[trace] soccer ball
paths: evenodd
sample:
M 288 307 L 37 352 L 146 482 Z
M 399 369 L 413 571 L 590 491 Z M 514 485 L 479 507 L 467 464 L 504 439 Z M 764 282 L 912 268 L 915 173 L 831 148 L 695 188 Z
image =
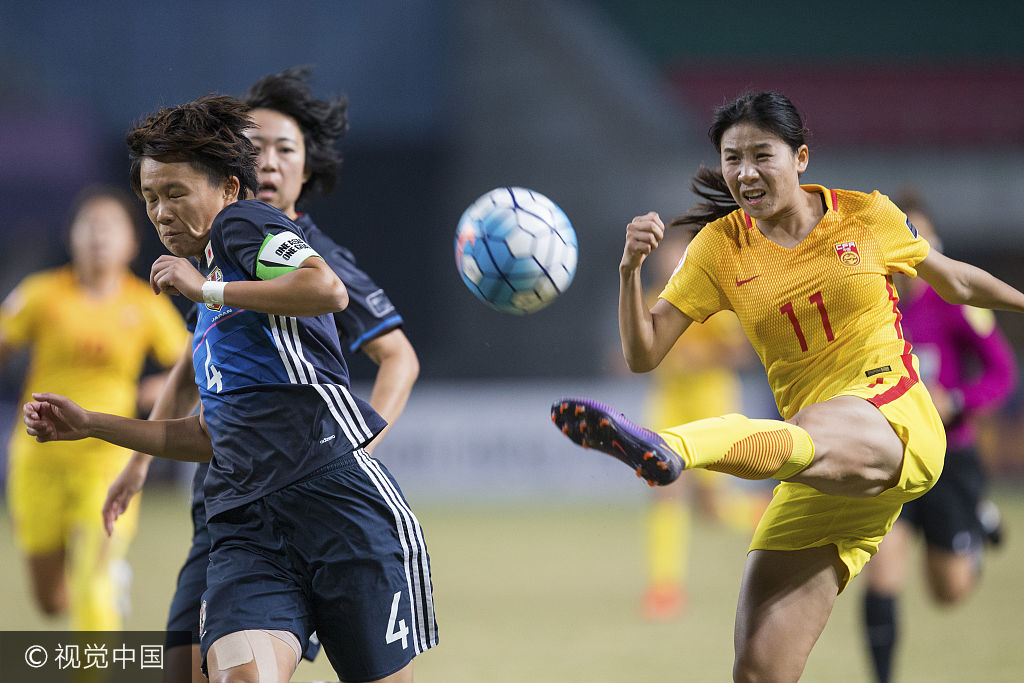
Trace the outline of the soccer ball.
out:
M 517 187 L 501 187 L 484 194 L 464 212 L 459 222 L 455 238 L 455 257 L 457 266 L 465 284 L 478 298 L 497 310 L 517 314 L 532 313 L 546 306 L 569 287 L 575 273 L 577 262 L 577 238 L 568 218 L 556 204 L 539 192 Z

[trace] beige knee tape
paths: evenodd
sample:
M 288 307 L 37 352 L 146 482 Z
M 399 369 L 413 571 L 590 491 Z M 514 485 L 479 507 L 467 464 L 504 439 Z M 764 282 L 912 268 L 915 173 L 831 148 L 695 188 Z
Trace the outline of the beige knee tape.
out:
M 221 637 L 211 645 L 211 651 L 215 653 L 217 668 L 221 671 L 248 663 L 254 659 L 253 650 L 245 631 L 237 631 Z
M 263 632 L 275 637 L 287 643 L 292 649 L 295 655 L 295 662 L 296 668 L 301 661 L 302 651 L 298 637 L 290 631 L 278 630 L 268 630 Z
M 276 681 L 277 673 L 276 659 L 271 639 L 271 635 L 289 644 L 296 653 L 296 666 L 301 656 L 297 637 L 292 633 L 285 631 L 246 630 L 229 634 L 218 639 L 210 648 L 215 654 L 218 671 L 223 671 L 255 661 L 259 680 Z

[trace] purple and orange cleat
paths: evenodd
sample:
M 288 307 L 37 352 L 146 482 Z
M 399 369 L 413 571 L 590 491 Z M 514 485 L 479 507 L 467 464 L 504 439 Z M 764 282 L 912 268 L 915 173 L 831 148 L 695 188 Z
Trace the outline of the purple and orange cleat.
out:
M 611 455 L 629 466 L 651 486 L 670 484 L 678 478 L 684 467 L 682 459 L 662 438 L 652 431 L 634 424 L 623 415 L 603 404 L 589 399 L 579 398 L 565 398 L 553 403 L 551 410 L 552 420 L 567 437 L 584 448 L 592 448 Z

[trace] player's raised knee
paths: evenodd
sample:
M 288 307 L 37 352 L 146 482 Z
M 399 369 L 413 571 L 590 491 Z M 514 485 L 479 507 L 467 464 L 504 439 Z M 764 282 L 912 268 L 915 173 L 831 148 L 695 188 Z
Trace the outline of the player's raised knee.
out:
M 297 637 L 292 633 L 281 631 L 245 630 L 228 634 L 218 639 L 211 645 L 207 658 L 208 669 L 211 683 L 284 683 L 289 680 L 296 667 L 301 656 L 301 648 Z

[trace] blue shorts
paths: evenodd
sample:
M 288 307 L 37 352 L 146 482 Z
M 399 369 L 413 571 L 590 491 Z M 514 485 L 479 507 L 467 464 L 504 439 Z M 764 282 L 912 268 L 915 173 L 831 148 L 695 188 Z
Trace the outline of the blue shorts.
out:
M 247 629 L 284 630 L 295 633 L 304 649 L 315 630 L 335 671 L 345 681 L 379 680 L 405 667 L 413 657 L 438 643 L 428 557 L 420 526 L 396 483 L 381 463 L 360 449 L 331 463 L 298 482 L 239 507 L 217 514 L 208 524 L 212 542 L 206 589 L 201 610 L 201 648 L 204 664 L 210 645 L 226 634 Z
M 206 468 L 201 464 L 197 469 L 193 486 L 193 501 L 191 505 L 192 529 L 193 527 L 192 544 L 185 562 L 179 573 L 167 620 L 165 649 L 181 646 L 200 645 L 199 625 L 201 600 L 206 587 L 211 542 L 201 490 Z M 321 649 L 319 640 L 313 635 L 303 653 L 303 658 L 313 662 Z
M 193 529 L 192 544 L 185 562 L 179 573 L 167 620 L 167 634 L 165 642 L 166 649 L 179 646 L 199 644 L 199 614 L 201 597 L 206 588 L 206 574 L 210 549 L 210 536 L 206 523 L 204 506 L 201 500 L 191 506 Z

